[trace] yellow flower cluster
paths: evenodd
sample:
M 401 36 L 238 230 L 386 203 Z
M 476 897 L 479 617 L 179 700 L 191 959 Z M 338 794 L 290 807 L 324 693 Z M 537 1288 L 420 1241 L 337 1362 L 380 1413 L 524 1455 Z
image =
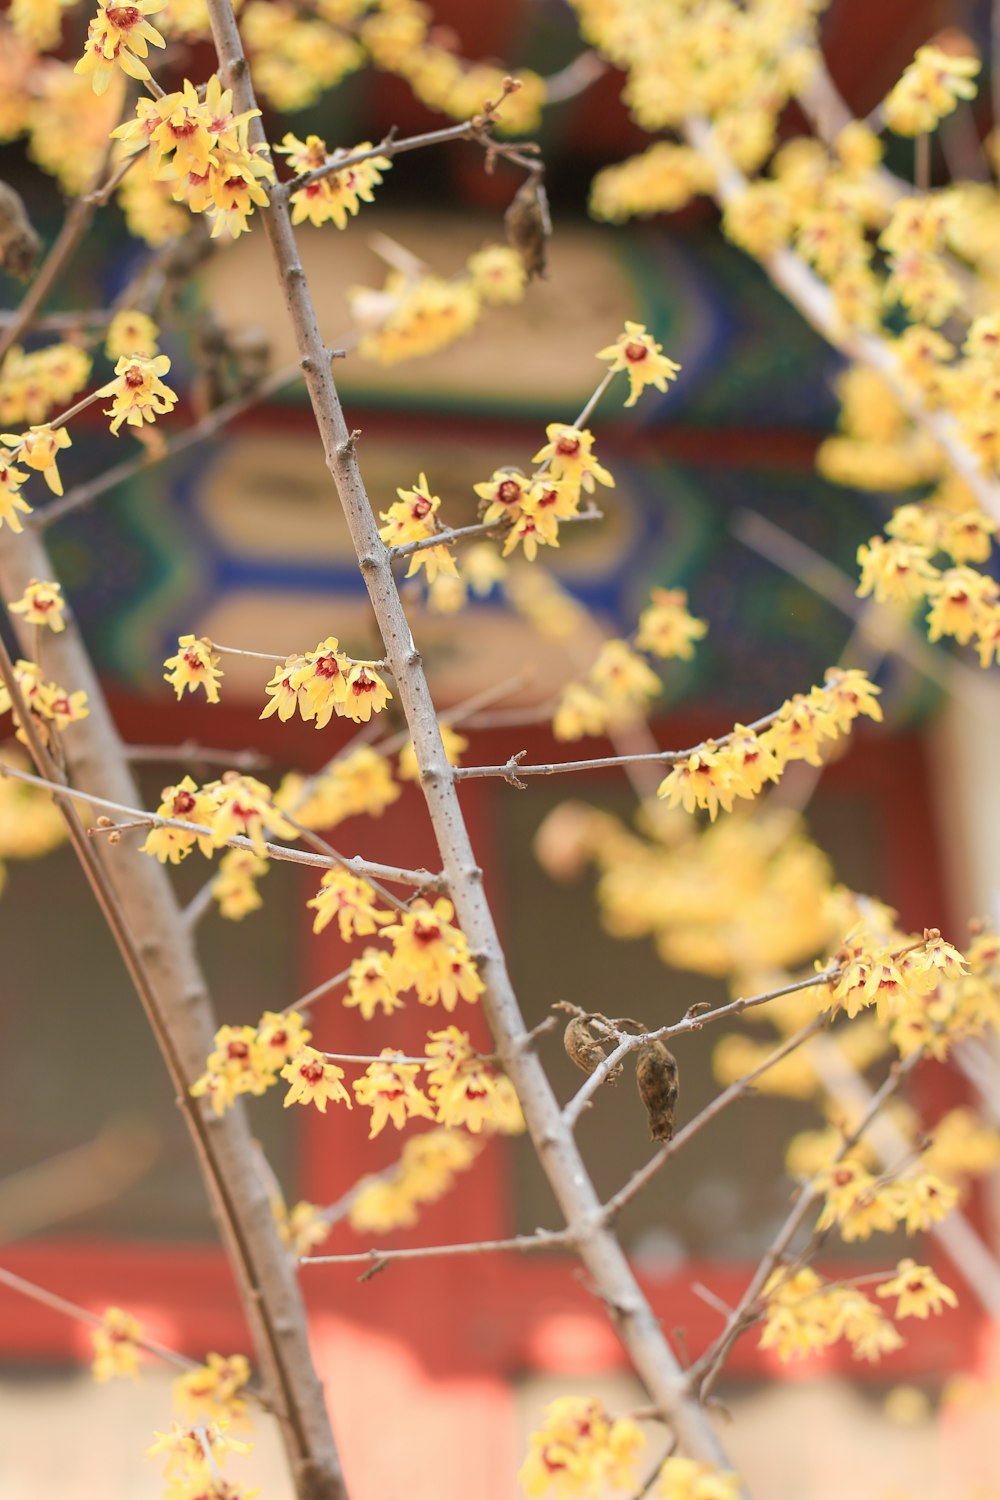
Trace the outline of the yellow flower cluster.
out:
M 906 69 L 885 100 L 882 109 L 886 124 L 896 135 L 913 136 L 933 131 L 940 120 L 953 112 L 959 100 L 969 100 L 975 97 L 978 88 L 973 80 L 980 70 L 980 63 L 977 57 L 947 52 L 935 45 L 918 47 L 914 60 Z
M 349 817 L 361 814 L 378 818 L 401 794 L 387 759 L 372 747 L 362 746 L 332 761 L 314 776 L 307 778 L 296 772 L 286 773 L 275 794 L 275 805 L 309 829 L 330 829 Z
M 281 1075 L 290 1085 L 284 1100 L 285 1108 L 297 1103 L 305 1105 L 313 1104 L 325 1115 L 327 1102 L 341 1102 L 352 1108 L 351 1098 L 343 1084 L 344 1070 L 326 1060 L 322 1053 L 310 1047 L 302 1047 L 281 1070 Z
M 637 1487 L 635 1465 L 645 1445 L 645 1436 L 634 1420 L 627 1417 L 611 1418 L 598 1398 L 569 1398 L 557 1399 L 547 1407 L 544 1426 L 530 1435 L 530 1449 L 518 1476 L 526 1495 L 532 1498 L 552 1495 L 557 1500 L 596 1495 L 605 1488 L 634 1491 Z
M 381 1060 L 369 1064 L 363 1076 L 354 1082 L 353 1087 L 357 1102 L 372 1109 L 369 1140 L 378 1135 L 388 1122 L 398 1130 L 402 1129 L 408 1120 L 416 1118 L 435 1120 L 435 1109 L 416 1081 L 422 1064 L 399 1062 L 399 1053 L 390 1048 L 382 1050 Z
M 602 169 L 593 180 L 590 199 L 592 217 L 607 222 L 620 223 L 634 217 L 645 217 L 682 210 L 693 197 L 712 190 L 712 173 L 703 157 L 689 147 L 669 142 L 656 142 L 645 150 L 621 163 Z
M 959 1190 L 952 1184 L 947 1184 L 931 1172 L 921 1171 L 909 1176 L 892 1179 L 876 1178 L 857 1160 L 847 1159 L 835 1163 L 814 1179 L 813 1191 L 825 1195 L 824 1207 L 816 1226 L 820 1229 L 835 1227 L 845 1242 L 868 1239 L 873 1232 L 891 1233 L 901 1224 L 909 1235 L 927 1229 L 947 1216 L 958 1202 Z
M 40 65 L 26 67 L 18 86 L 29 88 L 29 106 L 26 123 L 29 133 L 28 154 L 44 171 L 54 176 L 65 193 L 76 196 L 91 189 L 106 157 L 109 133 L 121 118 L 125 92 L 125 77 L 117 72 L 103 95 L 95 95 L 89 78 L 75 75 L 73 68 L 46 57 Z M 0 37 L 0 57 L 6 41 Z M 16 55 L 9 54 L 14 67 L 17 62 Z
M 659 1472 L 656 1488 L 650 1493 L 662 1500 L 739 1500 L 743 1492 L 742 1482 L 739 1475 L 733 1471 L 724 1471 L 702 1461 L 673 1456 L 665 1460 Z
M 613 488 L 615 481 L 593 454 L 594 436 L 588 429 L 555 422 L 546 427 L 547 442 L 531 460 L 538 467 L 529 477 L 516 468 L 496 469 L 490 479 L 472 486 L 479 499 L 482 521 L 504 529 L 503 557 L 507 557 L 520 544 L 528 561 L 534 561 L 539 545 L 558 547 L 559 522 L 578 514 L 583 494 L 593 494 L 596 483 Z
M 36 51 L 43 52 L 57 48 L 61 40 L 63 12 L 75 5 L 75 0 L 12 0 L 6 14 L 17 37 Z
M 221 1427 L 245 1418 L 247 1406 L 242 1392 L 250 1377 L 249 1361 L 241 1354 L 225 1356 L 210 1351 L 204 1364 L 178 1377 L 173 1386 L 174 1403 L 189 1424 L 201 1426 L 208 1423 L 216 1423 Z
M 427 1064 L 427 1093 L 435 1108 L 437 1123 L 450 1128 L 461 1127 L 476 1134 L 485 1129 L 510 1134 L 523 1132 L 524 1123 L 517 1096 L 509 1079 L 499 1074 L 473 1051 L 468 1035 L 453 1025 L 440 1031 L 429 1033 L 425 1050 L 430 1060 Z
M 663 780 L 657 793 L 672 807 L 682 805 L 686 811 L 707 810 L 713 822 L 720 808 L 730 812 L 736 799 L 756 797 L 768 781 L 776 782 L 789 762 L 802 759 L 815 766 L 822 766 L 825 742 L 846 733 L 859 714 L 881 721 L 882 715 L 876 696 L 880 691 L 859 669 L 829 668 L 822 687 L 815 687 L 806 695 L 798 694 L 784 703 L 761 733 L 740 724 L 719 741 L 707 741 L 678 762 Z
M 14 676 L 35 727 L 47 744 L 54 732 L 59 732 L 88 716 L 87 695 L 83 689 L 71 694 L 54 682 L 44 682 L 40 666 L 31 661 L 20 659 L 14 664 Z M 27 744 L 27 736 L 18 714 L 14 711 L 10 695 L 5 685 L 0 684 L 0 715 L 12 712 L 18 740 Z
M 286 657 L 264 689 L 272 698 L 259 717 L 264 718 L 276 713 L 284 723 L 297 712 L 305 721 L 314 723 L 317 729 L 324 729 L 334 715 L 367 724 L 373 714 L 382 711 L 393 696 L 380 675 L 370 663 L 352 662 L 340 652 L 338 638 L 331 636 L 320 642 L 314 651 Z
M 183 1423 L 174 1421 L 167 1433 L 153 1432 L 156 1440 L 146 1451 L 147 1458 L 165 1458 L 164 1475 L 169 1485 L 168 1500 L 252 1500 L 253 1492 L 238 1492 L 221 1474 L 221 1469 L 230 1455 L 246 1456 L 254 1445 L 229 1437 L 229 1420 L 221 1417 L 215 1420 Z M 217 1389 L 225 1389 L 221 1378 Z M 208 1357 L 219 1361 L 218 1355 Z
M 812 1268 L 803 1268 L 789 1276 L 785 1271 L 774 1272 L 762 1295 L 766 1305 L 765 1325 L 760 1338 L 760 1348 L 773 1349 L 782 1362 L 820 1352 L 843 1338 L 850 1343 L 855 1357 L 874 1361 L 902 1346 L 903 1339 L 880 1307 L 855 1286 L 826 1283 Z M 925 1320 L 930 1314 L 939 1314 L 944 1306 L 957 1307 L 957 1295 L 930 1270 L 908 1258 L 899 1261 L 895 1275 L 880 1283 L 876 1293 L 879 1298 L 896 1298 L 893 1316 L 897 1320 L 911 1315 Z
M 603 926 L 622 940 L 651 936 L 662 961 L 672 967 L 731 980 L 737 994 L 759 977 L 812 960 L 835 936 L 823 904 L 831 885 L 826 857 L 787 814 L 761 809 L 752 818 L 739 816 L 702 826 L 673 811 L 648 822 L 644 836 L 626 829 L 609 814 L 565 803 L 542 826 L 534 844 L 539 861 L 556 877 L 570 878 L 592 860 L 600 872 L 597 891 Z
M 364 52 L 355 40 L 339 27 L 331 24 L 321 4 L 316 7 L 320 14 L 309 14 L 285 0 L 251 0 L 241 12 L 241 32 L 249 52 L 255 84 L 277 109 L 290 112 L 305 109 L 316 103 L 324 92 L 336 86 L 346 75 L 362 66 L 365 59 Z
M 903 1346 L 903 1339 L 882 1309 L 858 1288 L 825 1283 L 811 1268 L 804 1268 L 789 1276 L 781 1270 L 774 1273 L 762 1294 L 766 1305 L 766 1317 L 759 1347 L 774 1350 L 781 1362 L 818 1353 L 843 1338 L 850 1344 L 854 1357 L 873 1362 Z
M 18 345 L 10 349 L 0 368 L 0 425 L 43 423 L 52 413 L 68 406 L 87 381 L 93 362 L 85 350 L 72 343 L 58 342 L 26 354 Z
M 212 896 L 218 904 L 220 917 L 237 922 L 262 906 L 262 899 L 257 888 L 257 881 L 268 872 L 269 863 L 249 850 L 240 848 L 232 848 L 220 860 L 217 874 L 211 885 Z
M 341 230 L 346 227 L 349 216 L 357 216 L 361 202 L 374 202 L 373 188 L 382 182 L 381 174 L 393 165 L 388 157 L 374 156 L 339 172 L 331 172 L 321 179 L 291 193 L 292 224 L 308 222 L 316 226 L 332 221 Z M 305 142 L 288 132 L 276 150 L 287 157 L 297 176 L 322 168 L 331 159 L 325 142 L 317 135 L 310 135 Z M 353 148 L 336 152 L 331 160 L 371 150 L 371 142 L 363 142 Z
M 94 1349 L 92 1372 L 97 1383 L 105 1383 L 116 1377 L 138 1378 L 142 1350 L 138 1342 L 142 1337 L 142 1327 L 134 1317 L 117 1307 L 109 1307 L 104 1313 L 101 1323 L 93 1331 L 91 1336 Z
M 311 1034 L 299 1013 L 293 1011 L 288 1013 L 265 1012 L 256 1026 L 222 1026 L 215 1034 L 215 1047 L 206 1060 L 205 1072 L 189 1087 L 192 1097 L 209 1099 L 215 1115 L 221 1115 L 242 1094 L 261 1095 L 276 1082 L 286 1065 L 313 1050 L 307 1047 Z
M 361 1181 L 353 1194 L 348 1219 L 352 1229 L 359 1234 L 380 1234 L 399 1228 L 410 1227 L 417 1222 L 419 1207 L 440 1199 L 451 1187 L 457 1173 L 469 1169 L 480 1149 L 479 1144 L 463 1132 L 437 1128 L 406 1140 L 398 1163 L 386 1172 L 373 1175 Z
M 165 826 L 151 828 L 141 849 L 163 862 L 178 864 L 197 845 L 206 859 L 236 836 L 249 839 L 258 858 L 263 859 L 266 853 L 264 834 L 268 832 L 279 838 L 295 838 L 296 830 L 284 820 L 274 802 L 270 788 L 253 777 L 231 771 L 199 788 L 190 776 L 162 790 L 157 816 L 200 826 L 210 831 L 199 833 L 188 829 Z
M 379 516 L 385 524 L 380 529 L 380 537 L 387 546 L 400 546 L 413 542 L 424 542 L 434 536 L 438 529 L 437 515 L 441 502 L 439 497 L 431 494 L 426 475 L 421 472 L 417 485 L 411 490 L 397 488 L 398 500 Z M 428 584 L 432 584 L 441 573 L 458 579 L 457 565 L 447 545 L 443 544 L 423 547 L 412 553 L 406 577 L 410 578 L 424 568 Z
M 172 197 L 195 213 L 204 213 L 212 224 L 212 237 L 228 232 L 234 239 L 249 229 L 248 220 L 255 206 L 266 206 L 268 199 L 263 184 L 274 180 L 274 170 L 263 142 L 251 147 L 248 138 L 249 123 L 260 111 L 232 114 L 232 90 L 223 90 L 218 76 L 213 74 L 206 85 L 204 100 L 191 82 L 186 79 L 182 90 L 159 98 L 139 98 L 135 118 L 112 131 L 112 138 L 122 141 L 127 157 L 148 150 L 152 176 L 172 183 Z

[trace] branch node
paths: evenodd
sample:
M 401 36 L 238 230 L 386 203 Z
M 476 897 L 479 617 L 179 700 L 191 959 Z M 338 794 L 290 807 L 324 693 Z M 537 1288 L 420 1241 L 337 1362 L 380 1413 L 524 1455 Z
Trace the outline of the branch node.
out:
M 354 452 L 356 442 L 361 436 L 361 429 L 352 429 L 347 438 L 336 445 L 336 454 L 342 459 L 347 457 Z

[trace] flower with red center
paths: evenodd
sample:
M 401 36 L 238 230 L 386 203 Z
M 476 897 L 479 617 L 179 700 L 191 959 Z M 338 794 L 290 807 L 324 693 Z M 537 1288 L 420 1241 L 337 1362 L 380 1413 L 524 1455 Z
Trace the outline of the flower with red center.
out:
M 327 870 L 316 896 L 306 904 L 317 912 L 313 925 L 313 932 L 319 934 L 336 917 L 342 941 L 350 941 L 353 937 L 374 935 L 391 917 L 391 913 L 377 908 L 374 889 L 365 881 L 342 867 Z
M 425 474 L 421 472 L 417 485 L 411 490 L 397 488 L 398 500 L 389 507 L 388 511 L 380 513 L 381 520 L 386 523 L 380 530 L 381 539 L 389 546 L 403 545 L 409 542 L 425 540 L 437 531 L 436 513 L 440 506 L 440 498 L 432 494 Z
M 681 366 L 662 354 L 662 346 L 655 342 L 642 324 L 626 321 L 625 330 L 611 346 L 599 351 L 597 358 L 610 360 L 609 372 L 625 371 L 629 376 L 630 392 L 625 402 L 627 408 L 635 405 L 643 389 L 650 385 L 662 392 L 666 391 L 668 381 L 675 381 Z
M 23 531 L 23 524 L 20 519 L 20 514 L 30 514 L 33 508 L 19 493 L 20 487 L 28 476 L 26 472 L 15 467 L 12 462 L 13 455 L 4 448 L 0 446 L 0 525 L 6 522 L 16 534 Z
M 287 1107 L 295 1103 L 314 1104 L 320 1112 L 325 1113 L 328 1101 L 345 1103 L 351 1108 L 352 1102 L 349 1094 L 342 1082 L 344 1071 L 326 1060 L 321 1052 L 307 1046 L 301 1049 L 281 1070 L 281 1077 L 287 1080 L 290 1086 L 283 1105 Z
M 383 1050 L 379 1061 L 371 1063 L 362 1077 L 354 1082 L 353 1087 L 356 1099 L 360 1104 L 373 1108 L 369 1139 L 378 1135 L 387 1123 L 392 1123 L 397 1130 L 402 1129 L 409 1118 L 435 1119 L 435 1110 L 415 1081 L 420 1071 L 420 1064 L 405 1064 L 398 1061 L 398 1054 L 389 1048 Z
M 368 722 L 373 714 L 382 711 L 393 696 L 382 678 L 370 667 L 355 662 L 350 668 L 346 684 L 346 691 L 341 712 L 355 722 Z
M 61 593 L 61 586 L 55 582 L 45 582 L 32 578 L 28 584 L 22 597 L 8 606 L 10 612 L 22 615 L 27 623 L 46 626 L 57 634 L 66 628 L 63 616 L 64 603 Z
M 612 488 L 615 482 L 609 472 L 598 463 L 592 452 L 594 437 L 588 429 L 579 429 L 566 424 L 554 423 L 545 427 L 549 442 L 534 456 L 533 463 L 543 463 L 553 479 L 566 481 L 571 485 L 591 493 L 595 487 L 595 481 Z
M 291 197 L 293 225 L 306 221 L 318 226 L 331 220 L 341 230 L 346 227 L 349 217 L 358 213 L 361 201 L 373 202 L 373 188 L 382 182 L 382 173 L 392 166 L 391 160 L 383 156 L 374 156 L 342 172 L 331 172 L 325 177 L 293 192 Z M 372 149 L 371 142 L 363 142 L 352 148 L 329 156 L 325 142 L 319 136 L 311 135 L 304 142 L 289 132 L 275 151 L 287 156 L 297 173 L 303 174 L 317 169 L 332 161 Z
M 331 636 L 320 642 L 316 649 L 297 658 L 299 665 L 288 685 L 298 693 L 299 711 L 304 720 L 314 720 L 317 729 L 325 728 L 334 713 L 342 717 L 345 712 L 344 704 L 347 697 L 347 674 L 349 667 L 347 659 L 338 649 L 338 639 Z
M 176 393 L 163 383 L 160 377 L 169 371 L 172 363 L 167 355 L 161 355 L 145 358 L 135 355 L 122 355 L 117 362 L 115 371 L 117 379 L 102 388 L 101 394 L 114 396 L 112 407 L 103 413 L 112 417 L 111 432 L 117 436 L 122 423 L 141 428 L 145 423 L 153 423 L 158 415 L 171 412 L 178 399 Z
M 128 5 L 99 3 L 97 16 L 89 23 L 88 36 L 84 54 L 75 65 L 74 72 L 81 75 L 91 74 L 93 91 L 99 95 L 105 92 L 114 73 L 116 64 L 130 77 L 140 80 L 150 79 L 149 69 L 142 59 L 147 57 L 150 43 L 158 47 L 165 47 L 164 38 L 145 18 L 165 9 L 166 0 L 133 0 Z
M 57 464 L 57 455 L 60 450 L 71 446 L 71 438 L 65 428 L 54 428 L 47 423 L 30 427 L 28 431 L 21 434 L 0 434 L 0 443 L 12 446 L 13 450 L 9 457 L 16 455 L 31 468 L 41 472 L 50 490 L 57 495 L 62 495 L 63 487 Z M 4 455 L 0 449 L 0 471 L 3 466 Z M 7 470 L 13 475 L 18 471 Z
M 915 1316 L 925 1320 L 930 1313 L 939 1314 L 945 1305 L 955 1308 L 958 1304 L 958 1299 L 954 1291 L 938 1279 L 930 1267 L 917 1265 L 911 1258 L 905 1258 L 898 1263 L 896 1276 L 882 1283 L 877 1290 L 878 1297 L 897 1297 L 895 1317 Z
M 201 686 L 205 689 L 208 702 L 219 703 L 219 683 L 223 674 L 219 665 L 220 657 L 208 638 L 195 638 L 192 634 L 178 638 L 178 652 L 164 662 L 165 671 L 164 678 L 175 690 L 178 700 L 186 688 L 193 693 Z
M 141 1324 L 133 1317 L 118 1307 L 110 1307 L 105 1310 L 101 1324 L 91 1334 L 94 1348 L 93 1375 L 97 1383 L 105 1383 L 118 1375 L 138 1379 L 141 1350 L 138 1343 L 142 1336 Z

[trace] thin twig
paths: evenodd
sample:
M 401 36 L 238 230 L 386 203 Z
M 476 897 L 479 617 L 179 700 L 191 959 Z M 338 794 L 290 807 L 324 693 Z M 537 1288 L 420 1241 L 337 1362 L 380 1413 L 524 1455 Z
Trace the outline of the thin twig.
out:
M 355 875 L 427 889 L 440 883 L 441 877 L 426 871 L 411 870 L 364 860 L 357 856 L 351 857 L 314 853 L 265 841 L 258 843 L 244 836 L 237 835 L 226 839 L 220 847 L 250 849 L 262 857 L 321 868 L 342 866 Z M 27 773 L 16 767 L 0 762 L 0 777 L 9 777 L 50 792 L 60 800 L 72 802 L 82 801 L 93 807 L 124 814 L 131 819 L 142 820 L 151 828 L 171 828 L 196 835 L 200 838 L 214 838 L 213 831 L 210 827 L 181 819 L 165 817 L 94 795 L 81 788 L 71 787 Z
M 304 1257 L 299 1260 L 299 1265 L 386 1263 L 398 1261 L 509 1252 L 523 1252 L 570 1248 L 574 1241 L 568 1231 L 537 1230 L 532 1234 L 517 1236 L 507 1239 L 383 1250 L 374 1249 L 364 1252 Z

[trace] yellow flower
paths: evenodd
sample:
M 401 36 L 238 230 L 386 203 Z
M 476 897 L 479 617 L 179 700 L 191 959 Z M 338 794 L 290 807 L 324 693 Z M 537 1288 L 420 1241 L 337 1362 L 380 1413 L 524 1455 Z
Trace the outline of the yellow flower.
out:
M 626 321 L 625 330 L 611 346 L 599 351 L 597 358 L 609 360 L 609 372 L 627 371 L 631 391 L 625 402 L 626 407 L 634 406 L 645 386 L 652 385 L 661 392 L 666 392 L 668 381 L 676 380 L 681 366 L 662 354 L 662 346 L 655 342 L 642 324 Z
M 528 279 L 520 253 L 508 246 L 493 244 L 471 255 L 466 262 L 474 286 L 485 303 L 492 305 L 514 304 L 522 300 Z
M 613 488 L 615 482 L 610 473 L 599 464 L 592 454 L 594 439 L 590 430 L 554 422 L 545 428 L 549 442 L 532 458 L 534 463 L 546 462 L 551 476 L 555 480 L 566 479 L 578 489 L 593 492 L 596 482 Z
M 83 57 L 75 65 L 74 72 L 81 75 L 92 74 L 92 88 L 99 95 L 105 92 L 115 71 L 115 62 L 131 78 L 142 80 L 150 78 L 149 69 L 142 60 L 148 55 L 148 43 L 164 48 L 164 38 L 145 18 L 164 9 L 167 0 L 130 0 L 130 4 L 106 3 L 102 0 L 98 7 L 97 16 L 89 23 L 88 36 Z
M 431 494 L 429 484 L 425 474 L 421 472 L 416 486 L 410 490 L 397 488 L 398 501 L 393 503 L 387 512 L 380 513 L 382 521 L 388 523 L 380 529 L 380 536 L 387 545 L 402 545 L 409 542 L 423 540 L 432 535 L 437 528 L 435 517 L 441 503 L 439 497 Z
M 316 895 L 306 905 L 316 910 L 313 926 L 314 933 L 320 933 L 336 917 L 342 941 L 349 941 L 356 936 L 367 936 L 377 933 L 380 926 L 391 920 L 391 914 L 376 907 L 376 895 L 371 885 L 339 866 L 326 872 Z
M 651 591 L 650 604 L 641 612 L 635 642 L 638 649 L 659 657 L 689 660 L 694 656 L 694 643 L 707 635 L 707 623 L 690 615 L 687 609 L 687 594 L 685 590 L 655 588 Z
M 71 445 L 71 439 L 65 428 L 53 428 L 47 424 L 40 424 L 21 434 L 0 434 L 0 443 L 14 446 L 17 456 L 30 467 L 41 472 L 50 490 L 57 495 L 62 495 L 63 487 L 57 464 L 57 453 Z M 3 478 L 3 465 L 5 457 L 0 449 L 0 479 Z
M 95 1351 L 92 1369 L 95 1380 L 99 1383 L 104 1383 L 117 1376 L 138 1377 L 141 1351 L 137 1342 L 142 1338 L 142 1327 L 136 1319 L 118 1307 L 109 1307 L 104 1313 L 101 1325 L 93 1330 L 91 1335 Z
M 193 1423 L 216 1422 L 222 1424 L 242 1417 L 246 1410 L 246 1402 L 239 1393 L 249 1380 L 250 1366 L 245 1356 L 238 1354 L 226 1357 L 210 1351 L 204 1364 L 177 1378 L 173 1386 L 174 1401 L 183 1416 Z
M 926 1319 L 930 1313 L 939 1314 L 944 1306 L 957 1307 L 958 1299 L 954 1291 L 939 1280 L 930 1267 L 917 1265 L 912 1259 L 906 1258 L 898 1263 L 896 1276 L 882 1283 L 877 1290 L 878 1297 L 897 1297 L 897 1302 L 894 1315 L 897 1319 L 908 1316 Z
M 383 680 L 372 668 L 354 663 L 349 670 L 346 683 L 346 694 L 342 706 L 343 714 L 355 722 L 367 723 L 373 714 L 382 711 L 393 696 Z
M 212 897 L 218 902 L 220 915 L 227 920 L 238 921 L 263 905 L 256 883 L 269 869 L 268 863 L 249 850 L 233 847 L 220 860 L 217 874 L 211 885 Z
M 348 992 L 342 1001 L 346 1008 L 358 1007 L 364 1020 L 372 1020 L 379 1007 L 386 1016 L 403 1007 L 403 1001 L 399 999 L 392 981 L 390 964 L 391 956 L 385 952 L 372 947 L 366 947 L 360 956 L 352 961 L 348 983 Z
M 596 1398 L 562 1398 L 548 1405 L 543 1429 L 531 1434 L 529 1453 L 519 1473 L 520 1482 L 529 1497 L 544 1497 L 552 1493 L 556 1499 L 595 1494 L 607 1487 L 632 1490 L 636 1488 L 635 1464 L 645 1444 L 644 1433 L 630 1418 L 612 1419 Z
M 369 1139 L 378 1135 L 387 1123 L 392 1123 L 397 1130 L 402 1129 L 409 1118 L 435 1119 L 435 1110 L 415 1081 L 420 1071 L 420 1064 L 404 1064 L 394 1060 L 399 1054 L 386 1047 L 381 1054 L 382 1061 L 371 1063 L 362 1077 L 354 1082 L 353 1087 L 356 1099 L 360 1104 L 373 1108 Z
M 179 700 L 186 688 L 193 693 L 200 687 L 204 687 L 208 703 L 220 702 L 218 685 L 224 673 L 219 665 L 220 657 L 208 638 L 195 638 L 192 634 L 179 637 L 177 653 L 164 661 L 164 678 L 174 689 Z
M 113 395 L 113 405 L 103 413 L 112 417 L 110 431 L 117 436 L 122 423 L 141 428 L 144 423 L 153 423 L 158 415 L 169 413 L 177 403 L 177 395 L 159 379 L 170 370 L 171 360 L 165 355 L 156 355 L 150 358 L 133 355 L 121 355 L 116 364 L 116 380 L 102 389 L 102 394 Z
M 432 905 L 422 898 L 417 898 L 395 923 L 384 928 L 383 935 L 393 941 L 391 972 L 400 989 L 415 988 L 420 1004 L 434 1004 L 439 1001 L 448 1012 L 454 1009 L 459 997 L 473 1004 L 485 988 L 477 973 L 464 934 L 451 923 L 454 907 L 446 898 L 438 898 Z
M 341 1082 L 345 1074 L 342 1069 L 324 1059 L 323 1054 L 306 1045 L 281 1070 L 281 1077 L 287 1080 L 290 1086 L 283 1105 L 287 1108 L 294 1103 L 315 1104 L 319 1111 L 325 1114 L 328 1101 L 343 1102 L 352 1107 L 351 1097 Z
M 735 792 L 732 766 L 713 741 L 708 741 L 686 759 L 676 764 L 659 785 L 656 795 L 666 800 L 668 807 L 683 806 L 688 813 L 698 808 L 707 810 L 713 823 L 720 808 L 728 812 L 732 809 Z
M 281 696 L 293 690 L 298 694 L 299 708 L 303 720 L 314 720 L 317 730 L 326 727 L 334 713 L 342 717 L 346 712 L 348 662 L 346 657 L 340 652 L 338 638 L 331 636 L 318 644 L 316 649 L 298 658 L 299 666 L 286 687 L 279 671 L 268 686 L 270 692 L 278 683 Z M 279 715 L 287 716 L 287 708 L 278 707 Z M 271 705 L 264 713 L 274 712 Z
M 159 327 L 149 315 L 136 309 L 124 309 L 115 313 L 109 325 L 106 336 L 105 353 L 109 359 L 117 360 L 124 356 L 138 356 L 144 359 L 152 359 L 158 352 Z
M 55 582 L 43 582 L 36 579 L 31 579 L 21 599 L 8 605 L 10 612 L 22 615 L 28 623 L 48 626 L 55 634 L 63 631 L 65 627 L 63 616 L 64 602 L 61 596 L 61 586 Z
M 898 135 L 914 136 L 934 130 L 940 119 L 954 111 L 958 99 L 973 99 L 978 89 L 973 81 L 980 68 L 980 61 L 973 56 L 952 54 L 932 45 L 918 48 L 914 59 L 887 97 L 883 107 L 886 125 Z
M 252 776 L 229 771 L 219 780 L 205 784 L 201 791 L 208 799 L 209 813 L 208 822 L 212 831 L 208 847 L 216 849 L 223 847 L 233 838 L 242 836 L 249 839 L 257 855 L 262 858 L 266 856 L 265 829 L 282 838 L 295 837 L 295 831 L 284 820 L 274 805 L 270 788 Z
M 19 514 L 31 514 L 32 508 L 19 492 L 20 486 L 28 476 L 26 472 L 15 468 L 12 461 L 14 455 L 4 448 L 0 447 L 0 525 L 6 522 L 16 534 L 24 530 Z
M 199 1423 L 195 1426 L 173 1422 L 169 1433 L 153 1432 L 157 1441 L 145 1451 L 148 1458 L 166 1456 L 164 1475 L 175 1482 L 197 1485 L 199 1490 L 209 1500 L 209 1493 L 203 1487 L 212 1481 L 213 1469 L 218 1469 L 230 1454 L 244 1455 L 252 1451 L 252 1444 L 241 1442 L 228 1436 L 228 1423 L 224 1420 Z M 235 1492 L 227 1486 L 219 1492 L 219 1500 L 236 1500 Z M 211 1461 L 206 1454 L 206 1447 L 211 1451 Z
M 742 1481 L 735 1471 L 723 1471 L 705 1462 L 673 1456 L 666 1459 L 660 1470 L 658 1486 L 653 1493 L 661 1500 L 740 1500 Z
M 392 166 L 391 160 L 383 156 L 376 156 L 338 172 L 331 172 L 323 178 L 293 192 L 291 196 L 293 225 L 306 221 L 318 226 L 332 220 L 338 229 L 345 229 L 349 215 L 358 215 L 361 201 L 373 202 L 373 187 L 381 183 L 381 174 Z M 298 176 L 326 166 L 329 155 L 325 142 L 317 135 L 309 135 L 305 142 L 288 132 L 276 151 L 287 156 Z M 334 161 L 341 156 L 345 158 L 372 149 L 372 142 L 362 142 L 352 148 L 337 151 L 330 159 Z

